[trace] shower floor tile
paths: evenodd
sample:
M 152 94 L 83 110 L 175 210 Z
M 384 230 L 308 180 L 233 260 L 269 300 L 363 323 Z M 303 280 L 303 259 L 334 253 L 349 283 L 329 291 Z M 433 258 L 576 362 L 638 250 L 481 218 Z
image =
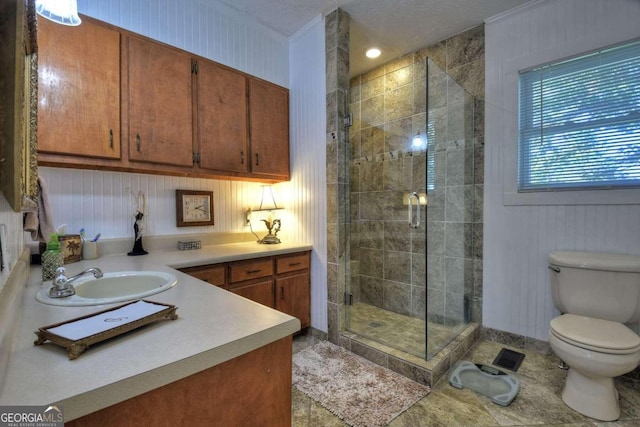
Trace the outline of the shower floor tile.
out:
M 463 329 L 465 325 L 459 325 L 451 326 L 430 322 L 396 313 L 363 303 L 357 303 L 348 307 L 349 313 L 348 329 L 349 331 L 399 350 L 421 358 L 425 358 L 425 336 L 428 331 L 428 355 L 436 353 L 445 346 Z

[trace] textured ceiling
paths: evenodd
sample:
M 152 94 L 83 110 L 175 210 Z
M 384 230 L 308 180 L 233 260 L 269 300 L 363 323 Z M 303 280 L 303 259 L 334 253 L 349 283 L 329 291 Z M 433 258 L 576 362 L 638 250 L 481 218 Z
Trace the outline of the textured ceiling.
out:
M 263 24 L 288 37 L 300 29 L 318 15 L 329 12 L 339 7 L 350 14 L 352 21 L 350 32 L 351 40 L 351 51 L 350 64 L 352 76 L 358 75 L 390 60 L 423 47 L 427 46 L 482 23 L 484 19 L 525 3 L 530 0 L 218 0 L 257 20 Z M 364 50 L 371 45 L 376 45 L 382 49 L 383 55 L 376 60 L 370 60 L 364 57 Z

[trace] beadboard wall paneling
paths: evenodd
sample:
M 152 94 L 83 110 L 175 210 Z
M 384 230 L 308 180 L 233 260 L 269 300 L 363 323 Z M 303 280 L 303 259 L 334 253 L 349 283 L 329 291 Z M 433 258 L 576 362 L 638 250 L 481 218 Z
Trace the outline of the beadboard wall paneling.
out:
M 326 153 L 325 136 L 326 118 L 324 20 L 319 16 L 290 38 L 290 103 L 291 179 L 289 191 L 292 217 L 297 219 L 293 225 L 293 240 L 311 242 L 315 248 L 312 254 L 312 296 L 311 319 L 313 328 L 327 332 L 327 253 L 326 230 Z
M 165 235 L 212 232 L 248 231 L 244 225 L 244 211 L 249 207 L 259 202 L 261 184 L 252 182 L 218 180 L 112 172 L 41 167 L 38 172 L 47 184 L 53 217 L 56 226 L 67 224 L 69 233 L 76 233 L 83 227 L 90 236 L 99 233 L 105 238 L 133 237 L 133 214 L 135 210 L 133 195 L 142 190 L 147 199 L 144 235 Z M 207 227 L 176 227 L 175 189 L 213 190 L 215 226 Z M 292 231 L 288 225 L 289 215 L 284 212 L 282 238 L 289 239 Z M 282 184 L 277 184 L 273 186 L 277 194 L 286 197 L 287 188 Z M 260 234 L 265 234 L 265 228 L 256 218 L 253 222 L 254 229 Z
M 288 39 L 254 20 L 244 16 L 234 9 L 213 0 L 205 1 L 193 0 L 78 0 L 78 12 L 177 47 L 288 88 Z
M 509 162 L 516 161 L 511 154 L 518 138 L 517 131 L 518 70 L 635 38 L 640 36 L 640 2 L 633 0 L 547 0 L 533 3 L 486 21 L 485 31 L 486 57 L 486 119 L 484 219 L 484 291 L 483 322 L 485 326 L 543 340 L 547 339 L 549 321 L 558 314 L 552 303 L 546 255 L 555 250 L 603 251 L 621 253 L 640 254 L 640 204 L 612 205 L 578 204 L 579 192 L 566 192 L 567 204 L 505 206 L 504 191 L 509 185 L 507 171 L 514 168 Z
M 23 214 L 14 212 L 2 193 L 0 193 L 0 226 L 0 232 L 3 236 L 2 243 L 2 247 L 5 248 L 4 253 L 7 257 L 4 261 L 6 268 L 0 272 L 0 290 L 2 290 L 13 267 L 14 267 L 24 248 L 24 242 L 22 229 L 23 223 Z M 6 242 L 4 238 L 6 235 Z

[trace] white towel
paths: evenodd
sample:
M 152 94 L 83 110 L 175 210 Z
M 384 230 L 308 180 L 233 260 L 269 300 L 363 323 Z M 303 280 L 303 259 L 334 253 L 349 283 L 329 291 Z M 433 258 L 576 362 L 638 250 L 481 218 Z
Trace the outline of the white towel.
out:
M 50 234 L 55 232 L 55 230 L 52 215 L 52 211 L 50 206 L 46 184 L 40 176 L 38 179 L 38 207 L 37 211 L 27 212 L 24 218 L 24 231 L 30 232 L 33 241 L 48 242 Z

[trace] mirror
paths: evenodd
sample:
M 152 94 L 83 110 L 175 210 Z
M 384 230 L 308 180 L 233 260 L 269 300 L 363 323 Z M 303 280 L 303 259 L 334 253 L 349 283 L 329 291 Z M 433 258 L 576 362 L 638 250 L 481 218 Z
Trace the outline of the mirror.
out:
M 2 0 L 0 4 L 0 93 L 3 95 L 0 100 L 0 189 L 8 202 L 16 212 L 32 210 L 37 209 L 37 75 L 37 49 L 35 0 Z

